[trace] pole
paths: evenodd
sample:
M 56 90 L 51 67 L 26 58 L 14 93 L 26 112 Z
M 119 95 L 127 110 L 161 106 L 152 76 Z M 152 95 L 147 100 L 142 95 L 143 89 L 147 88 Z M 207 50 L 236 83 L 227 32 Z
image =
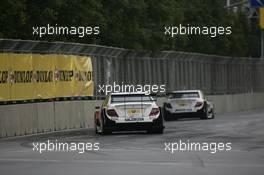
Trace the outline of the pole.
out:
M 230 4 L 230 0 L 226 0 L 226 5 L 229 9 Z
M 264 59 L 264 7 L 260 8 L 259 9 L 259 18 L 261 33 L 261 58 Z
M 261 58 L 264 59 L 264 30 L 261 30 Z

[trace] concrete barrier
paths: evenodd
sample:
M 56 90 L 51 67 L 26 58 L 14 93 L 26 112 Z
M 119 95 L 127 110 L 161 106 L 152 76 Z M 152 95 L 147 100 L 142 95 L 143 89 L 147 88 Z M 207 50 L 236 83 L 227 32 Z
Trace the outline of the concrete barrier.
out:
M 86 128 L 93 127 L 93 114 L 95 107 L 96 106 L 101 104 L 101 101 L 66 101 L 64 102 L 55 102 L 54 105 L 54 130 L 77 129 L 75 128 Z
M 215 107 L 215 112 L 218 113 L 234 112 L 243 111 L 261 108 L 264 108 L 264 93 L 247 93 L 249 94 L 244 94 L 228 95 L 224 95 L 208 96 L 208 100 L 209 99 L 214 103 Z
M 40 133 L 56 131 L 63 130 L 83 128 L 89 128 L 93 127 L 93 117 L 94 107 L 100 105 L 102 101 L 63 101 L 61 102 L 53 102 L 33 103 L 27 104 L 5 105 L 0 105 L 0 137 L 6 137 L 17 136 Z M 215 109 L 217 114 L 221 113 L 242 111 L 247 110 L 262 108 L 264 108 L 264 93 L 249 93 L 247 94 L 223 95 L 218 95 L 208 96 L 208 99 L 212 100 L 215 105 Z M 166 98 L 158 98 L 158 104 L 162 105 Z

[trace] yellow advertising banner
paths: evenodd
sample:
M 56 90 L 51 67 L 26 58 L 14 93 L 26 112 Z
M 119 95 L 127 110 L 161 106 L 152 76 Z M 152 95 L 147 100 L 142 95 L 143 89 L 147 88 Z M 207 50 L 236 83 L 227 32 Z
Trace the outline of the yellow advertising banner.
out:
M 260 8 L 260 16 L 259 14 L 260 18 L 260 25 L 261 29 L 263 29 L 264 31 L 264 8 L 262 8 L 264 7 Z
M 73 96 L 74 92 L 74 72 L 73 61 L 76 57 L 77 56 L 65 55 L 56 55 L 58 56 L 54 57 L 55 61 L 55 76 L 56 92 L 56 96 L 59 97 L 68 97 Z
M 35 80 L 36 96 L 37 99 L 46 99 L 53 98 L 55 94 L 55 87 L 54 76 L 55 64 L 55 60 L 56 56 L 49 55 L 49 56 L 38 54 L 40 55 L 34 55 L 33 63 L 33 67 L 35 71 L 34 73 L 35 77 L 34 78 Z
M 51 54 L 47 55 L 35 54 L 20 54 L 2 53 L 0 56 L 0 101 L 7 101 L 43 99 L 57 98 L 62 97 L 93 96 L 94 86 L 92 78 L 92 65 L 91 58 L 86 56 L 62 55 Z
M 73 60 L 73 65 L 75 70 L 75 74 L 74 92 L 73 96 L 77 96 L 79 94 L 84 94 L 85 96 L 89 96 L 89 94 L 93 94 L 94 90 L 93 88 L 94 86 L 92 79 L 93 76 L 91 59 L 86 59 L 86 57 L 80 56 L 78 56 L 78 58 Z
M 11 70 L 9 75 L 10 79 L 11 88 L 10 90 L 11 96 L 11 100 L 19 100 L 34 99 L 36 94 L 33 79 L 33 70 L 32 55 L 28 54 L 22 55 L 24 56 L 17 54 L 8 54 L 9 59 L 11 64 Z
M 9 63 L 10 61 L 8 57 L 8 54 L 1 54 L 0 59 L 0 101 L 9 101 L 11 99 L 10 90 L 10 84 L 8 82 L 9 74 L 10 69 L 11 71 L 11 64 Z

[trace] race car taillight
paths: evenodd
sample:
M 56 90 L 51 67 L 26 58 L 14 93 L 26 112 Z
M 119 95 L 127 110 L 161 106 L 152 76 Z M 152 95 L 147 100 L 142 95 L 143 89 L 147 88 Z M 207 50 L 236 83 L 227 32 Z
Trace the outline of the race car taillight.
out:
M 195 105 L 195 107 L 201 107 L 203 104 L 203 102 L 197 102 Z
M 155 116 L 159 114 L 159 108 L 152 108 L 151 112 L 150 112 L 149 116 Z
M 109 115 L 111 117 L 118 117 L 118 115 L 114 109 L 108 109 L 107 111 L 107 115 Z

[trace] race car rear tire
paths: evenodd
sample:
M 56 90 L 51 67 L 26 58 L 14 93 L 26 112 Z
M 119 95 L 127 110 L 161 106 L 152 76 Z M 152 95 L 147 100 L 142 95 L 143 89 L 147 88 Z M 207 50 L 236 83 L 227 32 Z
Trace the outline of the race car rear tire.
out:
M 178 118 L 173 116 L 169 111 L 168 112 L 164 106 L 163 108 L 163 112 L 164 120 L 166 121 L 173 120 L 171 119 L 177 120 Z
M 104 135 L 108 135 L 112 133 L 112 130 L 108 127 L 106 127 L 107 117 L 105 114 L 105 113 L 104 109 L 102 112 L 102 116 L 103 122 L 102 120 L 102 124 L 101 128 L 102 126 L 102 130 L 101 134 Z
M 162 113 L 161 111 L 160 113 L 160 114 L 158 118 L 153 121 L 153 125 L 152 128 L 151 128 L 147 130 L 148 133 L 159 134 L 163 134 L 164 128 L 165 128 L 164 125 L 164 121 L 163 123 L 164 118 Z M 160 107 L 160 112 L 161 110 L 161 109 Z
M 104 135 L 108 135 L 112 133 L 112 130 L 108 128 L 105 127 L 105 124 L 102 124 L 102 130 L 101 134 Z
M 95 134 L 99 134 L 96 124 L 95 125 Z
M 96 118 L 94 116 L 94 128 L 95 134 L 99 134 L 98 127 L 98 122 Z
M 106 130 L 107 129 L 103 129 L 102 134 L 103 135 L 108 135 L 112 134 L 112 131 L 108 129 Z
M 164 128 L 163 127 L 161 128 L 157 128 L 148 130 L 147 132 L 153 134 L 163 134 L 164 132 Z
M 213 108 L 212 111 L 212 115 L 211 113 L 212 117 L 209 119 L 214 119 L 215 117 L 215 112 Z
M 202 109 L 202 111 L 200 119 L 208 119 L 208 114 L 207 103 L 205 103 Z

